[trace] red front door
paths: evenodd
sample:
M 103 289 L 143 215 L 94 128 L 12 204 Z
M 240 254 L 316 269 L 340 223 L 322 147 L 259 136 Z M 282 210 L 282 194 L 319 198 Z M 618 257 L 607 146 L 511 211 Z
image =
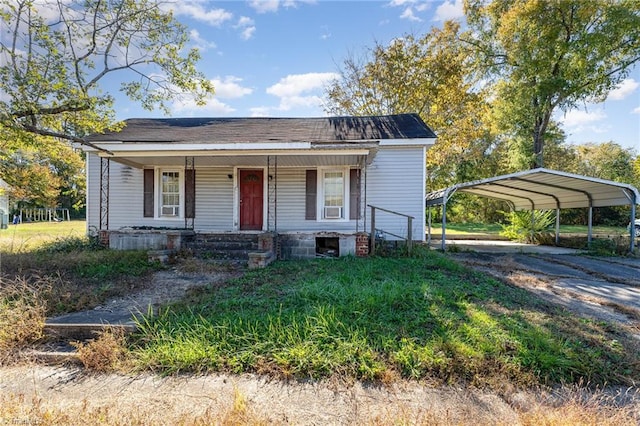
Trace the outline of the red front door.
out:
M 263 224 L 263 170 L 239 170 L 240 190 L 240 230 L 262 230 Z

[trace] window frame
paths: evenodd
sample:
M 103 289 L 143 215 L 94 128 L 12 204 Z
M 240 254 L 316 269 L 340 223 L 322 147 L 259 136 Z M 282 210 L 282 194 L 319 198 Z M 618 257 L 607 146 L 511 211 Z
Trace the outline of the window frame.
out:
M 155 219 L 166 220 L 179 220 L 184 219 L 185 205 L 185 185 L 184 181 L 185 177 L 185 173 L 184 168 L 174 167 L 163 167 L 161 168 L 156 168 L 156 178 L 157 186 L 154 209 L 155 213 Z M 178 173 L 178 215 L 165 215 L 162 213 L 163 207 L 163 191 L 162 178 L 164 173 Z
M 349 213 L 350 203 L 350 167 L 320 167 L 316 169 L 318 173 L 317 179 L 318 179 L 317 185 L 316 218 L 316 222 L 326 222 L 330 223 L 341 222 L 349 222 L 350 212 Z M 342 173 L 343 186 L 342 191 L 342 216 L 339 218 L 325 218 L 325 174 L 338 172 Z

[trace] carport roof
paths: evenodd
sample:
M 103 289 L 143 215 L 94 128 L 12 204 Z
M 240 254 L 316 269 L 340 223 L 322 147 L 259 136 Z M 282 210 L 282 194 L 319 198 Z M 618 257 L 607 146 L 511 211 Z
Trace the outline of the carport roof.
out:
M 445 204 L 454 193 L 461 192 L 507 201 L 517 210 L 543 210 L 561 208 L 599 207 L 638 204 L 640 200 L 640 194 L 636 188 L 627 184 L 542 168 L 538 168 L 510 174 L 459 184 L 427 194 L 426 199 L 426 206 L 433 206 Z

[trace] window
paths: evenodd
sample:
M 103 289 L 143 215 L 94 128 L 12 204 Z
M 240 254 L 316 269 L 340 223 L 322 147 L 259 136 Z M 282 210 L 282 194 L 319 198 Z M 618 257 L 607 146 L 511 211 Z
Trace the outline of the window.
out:
M 307 169 L 305 177 L 305 220 L 360 220 L 361 200 L 361 194 L 360 169 Z
M 167 217 L 180 217 L 180 172 L 176 171 L 161 171 L 160 200 L 160 215 Z
M 323 173 L 323 179 L 322 183 L 323 187 L 323 205 L 322 214 L 324 219 L 344 219 L 344 172 L 340 171 L 327 171 Z
M 161 169 L 144 169 L 143 176 L 143 217 L 148 218 L 195 218 L 195 180 L 196 174 L 194 169 L 179 170 Z

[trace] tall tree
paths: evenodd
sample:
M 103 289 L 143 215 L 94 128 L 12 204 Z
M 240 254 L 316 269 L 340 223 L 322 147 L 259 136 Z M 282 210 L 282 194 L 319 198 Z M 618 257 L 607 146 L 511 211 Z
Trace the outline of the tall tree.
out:
M 0 143 L 0 175 L 10 186 L 9 192 L 10 198 L 23 206 L 42 207 L 50 208 L 59 206 L 78 210 L 84 206 L 86 185 L 84 173 L 84 161 L 78 150 L 73 148 L 68 141 L 58 141 L 54 143 L 42 141 L 35 144 L 22 144 L 19 149 L 8 150 L 2 149 L 4 144 Z
M 628 74 L 631 68 L 640 58 L 640 2 L 632 0 L 465 0 L 465 13 L 470 29 L 463 38 L 474 50 L 477 70 L 493 84 L 499 118 L 504 126 L 512 128 L 515 135 L 527 137 L 532 143 L 533 155 L 532 167 L 541 167 L 544 163 L 544 145 L 554 111 L 571 109 L 583 102 L 602 101 Z
M 476 91 L 475 82 L 466 78 L 469 58 L 458 40 L 460 26 L 454 22 L 446 22 L 442 28 L 436 28 L 421 37 L 410 35 L 396 39 L 388 45 L 377 43 L 362 60 L 347 58 L 339 72 L 340 78 L 332 82 L 327 89 L 327 112 L 334 114 L 371 115 L 380 114 L 418 113 L 437 134 L 436 147 L 429 151 L 428 159 L 432 188 L 443 186 L 459 179 L 465 179 L 471 170 L 480 170 L 475 163 L 482 160 L 492 141 L 483 120 L 487 107 L 482 95 Z
M 147 109 L 158 107 L 167 110 L 166 101 L 185 93 L 190 93 L 201 104 L 213 90 L 211 83 L 195 68 L 200 55 L 196 49 L 185 49 L 188 38 L 186 28 L 176 21 L 170 13 L 156 0 L 88 0 L 73 2 L 62 0 L 0 0 L 0 26 L 2 33 L 0 40 L 0 129 L 3 133 L 12 132 L 23 140 L 29 135 L 51 136 L 85 144 L 84 134 L 105 130 L 114 124 L 113 95 L 101 89 L 100 84 L 116 73 L 123 79 L 119 89 Z

